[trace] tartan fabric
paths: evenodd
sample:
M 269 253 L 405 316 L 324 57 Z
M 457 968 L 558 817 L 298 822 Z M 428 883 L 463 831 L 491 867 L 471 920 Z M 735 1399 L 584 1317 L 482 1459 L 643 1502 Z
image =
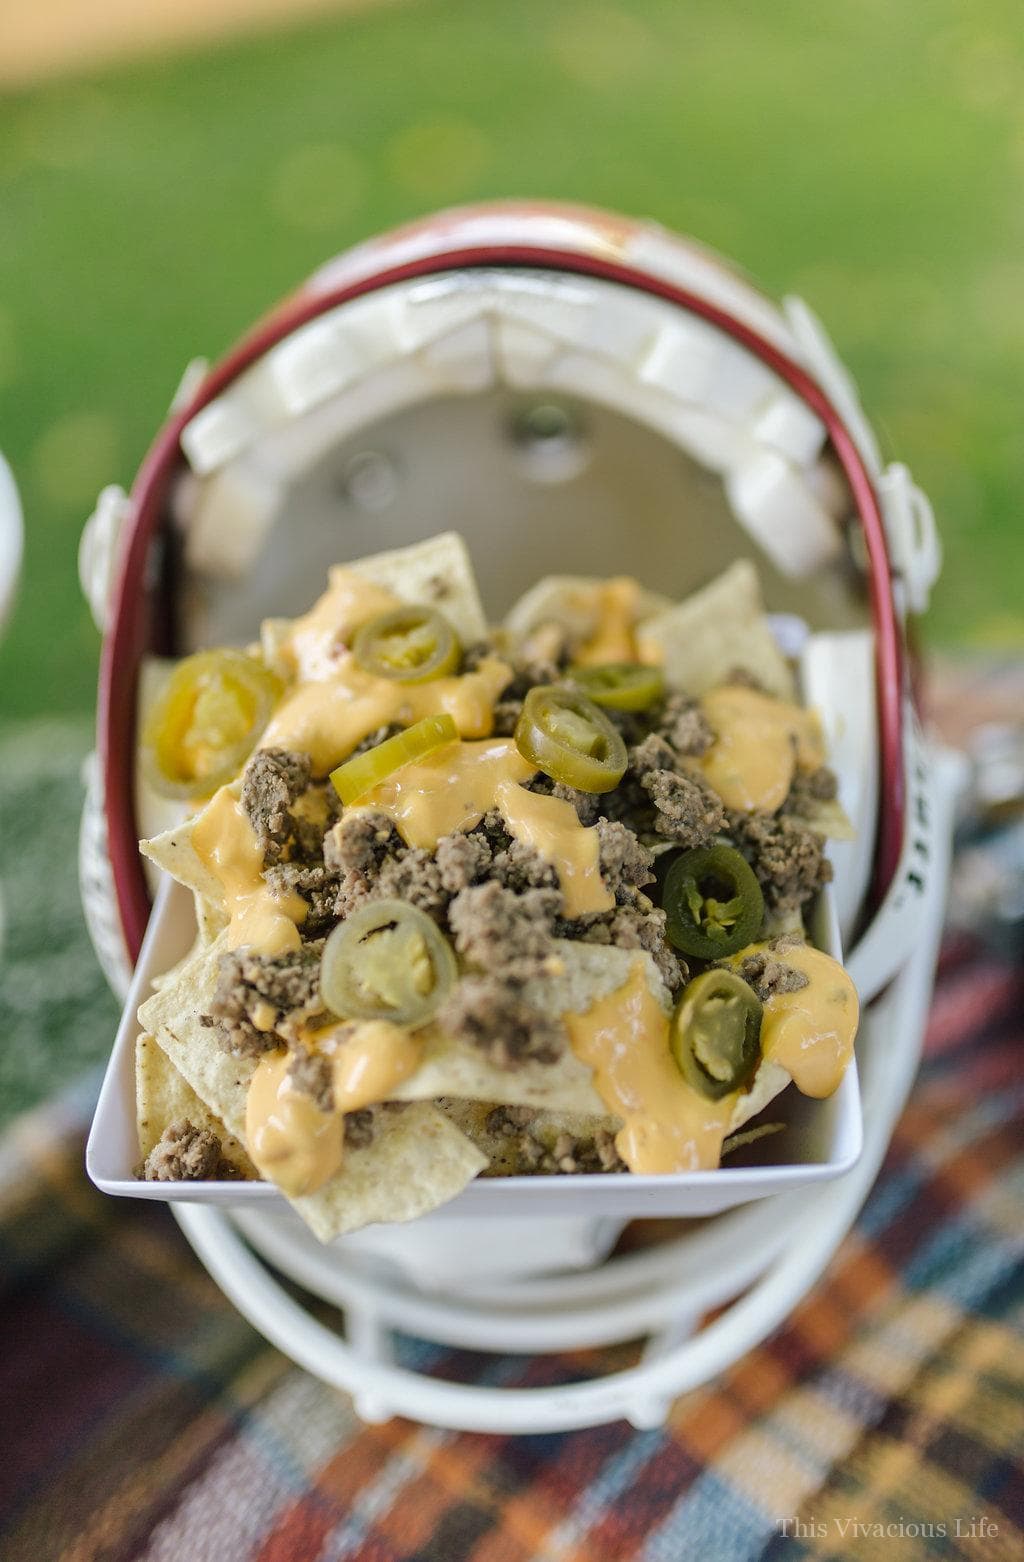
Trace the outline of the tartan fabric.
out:
M 0 1259 L 2 1263 L 0 1555 L 9 1562 L 343 1562 L 664 1562 L 791 1558 L 1024 1558 L 1022 1175 L 1022 973 L 962 944 L 944 954 L 923 1072 L 869 1203 L 824 1280 L 777 1333 L 714 1384 L 679 1399 L 665 1429 L 637 1432 L 621 1423 L 572 1434 L 514 1437 L 453 1434 L 402 1422 L 364 1429 L 346 1399 L 293 1366 L 244 1324 L 191 1256 L 165 1207 L 104 1199 L 83 1178 L 75 1102 L 16 1124 L 0 1152 Z M 531 1386 L 623 1364 L 624 1352 L 503 1361 L 404 1341 L 404 1360 L 452 1376 Z

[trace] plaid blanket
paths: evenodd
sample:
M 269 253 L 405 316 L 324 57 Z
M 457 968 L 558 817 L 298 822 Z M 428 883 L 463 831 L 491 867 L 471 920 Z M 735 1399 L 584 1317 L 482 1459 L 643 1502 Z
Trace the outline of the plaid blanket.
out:
M 822 1283 L 776 1334 L 714 1384 L 679 1399 L 665 1429 L 638 1432 L 620 1423 L 577 1433 L 531 1437 L 463 1435 L 397 1422 L 363 1428 L 347 1399 L 292 1365 L 244 1324 L 195 1261 L 165 1207 L 103 1199 L 81 1172 L 81 1124 L 88 1091 L 15 1124 L 0 1148 L 0 1247 L 2 1251 L 0 1554 L 9 1562 L 342 1562 L 668 1562 L 787 1558 L 1024 1558 L 1024 1465 L 1021 1460 L 1022 1180 L 1021 973 L 963 944 L 945 951 L 921 1078 L 865 1212 Z M 532 1386 L 625 1364 L 623 1350 L 541 1359 L 491 1359 L 403 1340 L 402 1360 L 456 1378 Z

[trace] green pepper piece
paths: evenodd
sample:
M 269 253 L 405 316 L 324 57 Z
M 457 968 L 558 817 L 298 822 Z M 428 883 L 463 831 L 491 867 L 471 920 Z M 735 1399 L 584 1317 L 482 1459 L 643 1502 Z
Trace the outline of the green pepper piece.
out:
M 712 969 L 696 977 L 685 987 L 672 1019 L 669 1047 L 685 1080 L 704 1097 L 715 1101 L 750 1084 L 761 1058 L 760 1035 L 763 1007 L 754 990 L 731 970 Z
M 406 605 L 376 616 L 358 629 L 352 643 L 352 652 L 357 665 L 373 675 L 395 681 L 418 684 L 455 672 L 461 656 L 461 648 L 455 631 L 449 622 L 437 611 L 422 606 Z
M 612 790 L 622 778 L 627 764 L 627 754 L 622 736 L 602 710 L 578 690 L 566 686 L 542 685 L 531 689 L 527 695 L 515 729 L 514 740 L 522 756 L 555 781 L 591 793 L 602 793 Z
M 625 711 L 637 711 L 648 708 L 663 696 L 665 685 L 664 675 L 660 668 L 637 663 L 607 663 L 572 668 L 569 675 L 574 683 L 595 703 L 602 707 Z
M 382 900 L 364 905 L 335 928 L 326 941 L 321 961 L 320 984 L 321 997 L 331 1012 L 342 1018 L 362 1020 L 387 1020 L 399 1025 L 420 1026 L 435 1014 L 456 981 L 457 965 L 453 950 L 432 919 L 416 907 L 399 900 Z
M 237 776 L 258 740 L 281 693 L 281 682 L 260 662 L 236 649 L 215 649 L 192 654 L 177 665 L 145 721 L 140 746 L 144 774 L 154 789 L 165 796 L 195 799 L 206 797 Z
M 684 954 L 704 959 L 718 959 L 736 952 L 757 938 L 764 916 L 764 901 L 760 885 L 745 858 L 735 849 L 721 843 L 684 852 L 674 860 L 665 878 L 662 903 L 666 913 L 666 933 L 671 943 Z
M 454 719 L 446 713 L 427 717 L 372 748 L 351 758 L 331 772 L 330 779 L 343 803 L 347 805 L 354 803 L 396 770 L 444 745 L 457 739 L 458 731 Z

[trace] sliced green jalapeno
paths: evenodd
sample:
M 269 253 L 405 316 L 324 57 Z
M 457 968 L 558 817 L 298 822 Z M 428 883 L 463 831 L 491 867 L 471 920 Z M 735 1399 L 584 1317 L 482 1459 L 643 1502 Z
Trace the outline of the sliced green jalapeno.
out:
M 765 915 L 762 890 L 749 864 L 736 849 L 720 844 L 685 851 L 672 862 L 665 879 L 662 901 L 666 914 L 666 934 L 673 945 L 684 954 L 704 959 L 717 959 L 737 952 L 756 938 Z
M 343 803 L 347 805 L 354 803 L 396 770 L 457 738 L 458 730 L 453 718 L 445 713 L 426 717 L 370 749 L 354 756 L 331 772 L 330 779 Z
M 407 605 L 376 616 L 358 630 L 352 642 L 352 652 L 357 665 L 376 676 L 407 683 L 422 683 L 454 672 L 461 656 L 461 648 L 455 630 L 439 612 L 422 606 Z
M 453 950 L 432 919 L 419 909 L 403 901 L 385 900 L 366 904 L 337 926 L 326 941 L 321 962 L 320 989 L 323 1002 L 340 1018 L 363 1020 L 387 1020 L 397 1024 L 417 1026 L 432 1018 L 456 981 L 457 967 Z
M 687 1083 L 708 1099 L 716 1100 L 747 1086 L 753 1077 L 761 1057 L 760 1036 L 762 1005 L 753 989 L 734 972 L 715 968 L 705 972 L 688 983 L 673 1014 L 669 1043 L 676 1062 Z
M 589 666 L 574 667 L 569 671 L 572 682 L 598 706 L 625 711 L 638 711 L 649 707 L 663 696 L 665 685 L 664 676 L 661 668 L 635 663 L 606 663 Z
M 513 738 L 521 754 L 553 780 L 589 793 L 602 793 L 612 790 L 622 778 L 627 764 L 626 748 L 621 735 L 603 711 L 577 689 L 559 685 L 534 686 L 527 694 Z
M 280 681 L 260 662 L 236 649 L 218 649 L 195 653 L 178 663 L 146 721 L 140 742 L 145 775 L 155 790 L 168 797 L 204 798 L 237 776 L 256 744 L 282 691 Z

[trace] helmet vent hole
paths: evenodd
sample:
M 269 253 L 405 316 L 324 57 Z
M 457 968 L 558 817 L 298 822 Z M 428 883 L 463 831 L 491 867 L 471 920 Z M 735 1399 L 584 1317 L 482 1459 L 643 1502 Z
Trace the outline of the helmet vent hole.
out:
M 543 400 L 528 405 L 518 410 L 511 421 L 510 437 L 517 462 L 527 479 L 540 483 L 555 484 L 570 481 L 585 469 L 589 460 L 589 450 L 582 419 L 576 410 L 559 402 Z

